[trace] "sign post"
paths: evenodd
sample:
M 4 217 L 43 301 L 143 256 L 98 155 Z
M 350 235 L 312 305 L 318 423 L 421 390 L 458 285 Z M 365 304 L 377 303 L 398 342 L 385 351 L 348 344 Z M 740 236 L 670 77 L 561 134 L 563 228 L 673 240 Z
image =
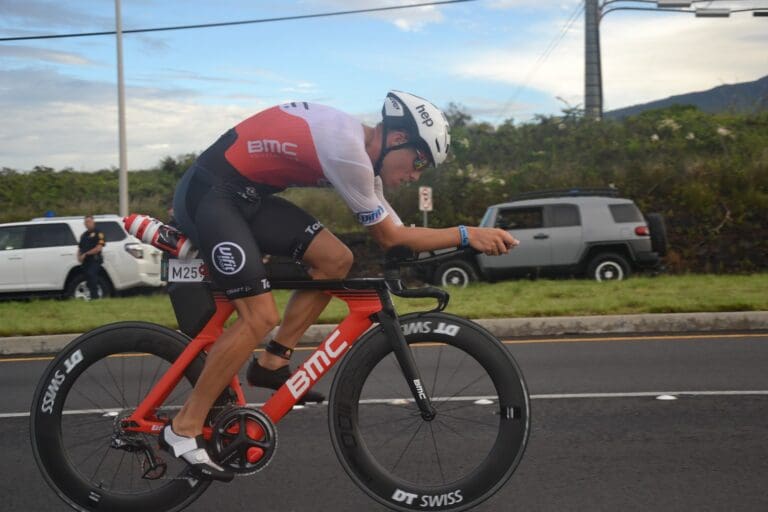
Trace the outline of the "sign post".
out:
M 426 227 L 428 226 L 428 212 L 433 211 L 432 188 L 427 186 L 420 186 L 419 189 L 419 208 L 423 213 L 423 226 Z

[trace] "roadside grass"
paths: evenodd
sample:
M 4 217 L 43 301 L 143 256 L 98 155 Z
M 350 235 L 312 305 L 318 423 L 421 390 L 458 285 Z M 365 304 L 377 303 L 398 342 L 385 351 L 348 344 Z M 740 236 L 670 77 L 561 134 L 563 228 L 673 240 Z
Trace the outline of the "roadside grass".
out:
M 450 289 L 451 301 L 447 311 L 467 318 L 492 318 L 657 313 L 744 311 L 768 310 L 768 273 L 748 275 L 700 275 L 637 277 L 621 282 L 600 283 L 581 280 L 522 280 L 476 284 L 465 289 Z M 168 296 L 155 295 L 105 299 L 91 302 L 52 300 L 0 301 L 0 336 L 10 336 L 83 332 L 113 322 L 127 320 L 141 320 L 178 328 Z M 428 309 L 435 305 L 431 299 L 407 300 L 394 298 L 399 314 Z M 346 314 L 346 305 L 335 298 L 320 318 L 319 323 L 338 323 Z M 279 310 L 284 310 L 290 291 L 279 290 L 274 292 Z

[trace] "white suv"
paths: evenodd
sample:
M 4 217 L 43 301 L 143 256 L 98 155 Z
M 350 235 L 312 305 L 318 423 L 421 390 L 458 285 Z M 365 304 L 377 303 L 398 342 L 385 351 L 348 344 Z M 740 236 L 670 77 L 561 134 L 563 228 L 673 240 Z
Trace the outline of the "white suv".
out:
M 0 224 L 0 294 L 25 295 L 51 293 L 67 297 L 86 298 L 90 297 L 83 272 L 77 260 L 78 241 L 85 228 L 82 217 L 68 217 L 36 218 L 26 222 Z M 96 227 L 105 234 L 106 244 L 103 250 L 103 269 L 99 276 L 100 295 L 109 296 L 115 292 L 137 287 L 157 287 L 163 284 L 160 278 L 161 251 L 140 241 L 126 232 L 118 215 L 95 215 Z

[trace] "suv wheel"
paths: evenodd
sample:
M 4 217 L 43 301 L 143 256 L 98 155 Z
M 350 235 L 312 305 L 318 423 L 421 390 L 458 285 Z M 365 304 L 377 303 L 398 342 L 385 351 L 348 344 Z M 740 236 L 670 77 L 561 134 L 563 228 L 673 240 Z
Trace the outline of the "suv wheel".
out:
M 64 294 L 66 298 L 71 298 L 85 300 L 90 300 L 91 296 L 90 291 L 88 288 L 86 279 L 84 274 L 78 274 L 71 279 L 66 288 Z M 110 297 L 112 293 L 112 289 L 109 283 L 103 276 L 99 275 L 98 278 L 98 282 L 99 298 Z
M 465 287 L 470 283 L 477 280 L 477 274 L 472 265 L 464 261 L 457 260 L 447 262 L 440 265 L 436 270 L 434 276 L 434 283 L 441 286 L 454 286 Z
M 587 269 L 587 276 L 598 281 L 622 280 L 628 278 L 631 272 L 630 267 L 626 259 L 621 255 L 614 253 L 605 253 L 595 256 L 589 263 Z

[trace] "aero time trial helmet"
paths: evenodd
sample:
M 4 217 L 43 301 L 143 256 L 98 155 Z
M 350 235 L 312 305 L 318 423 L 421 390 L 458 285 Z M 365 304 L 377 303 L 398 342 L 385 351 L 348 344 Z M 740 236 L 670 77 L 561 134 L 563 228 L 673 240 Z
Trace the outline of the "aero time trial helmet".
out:
M 409 135 L 409 139 L 428 152 L 434 166 L 438 166 L 446 160 L 450 144 L 450 126 L 443 112 L 427 100 L 411 94 L 400 91 L 390 91 L 387 95 L 382 111 L 382 120 L 384 140 L 389 130 L 405 130 Z

